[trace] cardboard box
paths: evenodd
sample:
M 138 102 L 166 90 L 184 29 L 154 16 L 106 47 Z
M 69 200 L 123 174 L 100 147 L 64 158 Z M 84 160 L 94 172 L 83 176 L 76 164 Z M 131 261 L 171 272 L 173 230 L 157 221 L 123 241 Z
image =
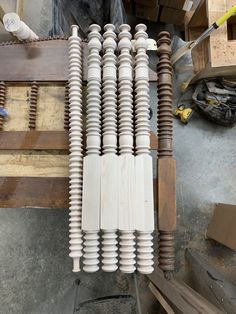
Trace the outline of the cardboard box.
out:
M 160 0 L 159 3 L 160 5 L 176 9 L 181 10 L 188 11 L 190 10 L 193 3 L 193 1 L 189 0 Z
M 236 251 L 236 205 L 232 205 L 220 203 L 216 205 L 213 216 L 207 230 L 207 236 L 224 245 Z
M 149 7 L 156 7 L 158 4 L 158 0 L 135 0 L 136 5 L 137 4 L 139 4 Z
M 150 7 L 139 4 L 136 4 L 135 9 L 136 13 L 136 17 L 137 17 L 151 21 L 156 22 L 158 19 L 159 12 L 159 8 L 158 4 L 156 7 Z
M 184 23 L 184 19 L 186 11 L 174 9 L 174 8 L 165 7 L 161 7 L 160 20 L 160 21 L 165 23 L 177 25 L 181 25 Z

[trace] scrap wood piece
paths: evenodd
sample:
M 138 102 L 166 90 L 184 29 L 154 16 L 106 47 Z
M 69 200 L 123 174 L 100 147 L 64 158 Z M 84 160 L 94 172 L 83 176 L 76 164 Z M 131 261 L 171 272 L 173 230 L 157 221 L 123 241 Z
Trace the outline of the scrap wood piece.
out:
M 155 286 L 154 284 L 150 282 L 148 286 L 150 290 L 162 306 L 168 314 L 175 314 L 175 313 L 169 304 L 160 292 Z
M 154 273 L 147 276 L 150 280 L 165 297 L 177 308 L 180 313 L 187 314 L 191 313 L 192 314 L 222 314 L 224 313 L 190 287 L 183 282 L 175 279 L 169 280 L 165 279 L 161 271 L 157 267 Z
M 208 227 L 207 234 L 208 237 L 213 239 L 234 250 L 236 250 L 236 205 L 224 204 L 220 203 L 215 206 L 214 214 Z

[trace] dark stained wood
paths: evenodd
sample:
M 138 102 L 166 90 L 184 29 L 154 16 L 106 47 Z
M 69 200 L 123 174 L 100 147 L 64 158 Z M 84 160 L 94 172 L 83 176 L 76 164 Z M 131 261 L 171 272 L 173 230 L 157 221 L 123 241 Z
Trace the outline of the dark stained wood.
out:
M 4 131 L 0 132 L 0 150 L 32 150 L 30 149 L 37 150 L 69 150 L 69 131 L 37 131 L 33 130 L 31 131 Z M 150 144 L 152 150 L 157 150 L 158 143 L 157 141 L 157 137 L 152 131 L 150 134 Z
M 177 308 L 177 313 L 190 314 L 220 314 L 224 313 L 190 287 L 183 282 L 174 279 L 170 280 L 165 279 L 163 274 L 157 266 L 154 272 L 150 275 L 147 276 L 151 281 L 164 296 Z
M 69 208 L 69 178 L 62 178 L 22 177 L 0 177 L 0 208 L 23 208 L 27 207 L 48 208 Z
M 0 132 L 0 149 L 3 150 L 52 150 L 50 149 L 59 150 L 68 150 L 69 146 L 69 142 L 68 131 L 36 131 L 4 131 Z
M 69 204 L 69 178 L 61 177 L 0 177 L 0 208 L 23 208 L 27 207 L 46 208 L 56 209 L 59 208 L 68 208 Z M 156 184 L 156 180 L 154 179 L 153 183 L 155 190 Z M 155 198 L 153 202 L 156 202 Z
M 57 39 L 59 40 L 51 40 L 17 44 L 0 46 L 0 81 L 13 82 L 39 81 L 47 82 L 54 81 L 52 82 L 68 81 L 68 40 Z M 88 54 L 87 43 L 83 41 L 83 80 L 87 81 L 87 60 Z M 157 81 L 157 76 L 155 71 L 149 69 L 149 81 Z
M 67 40 L 50 40 L 52 41 L 30 42 L 32 43 L 19 44 L 0 46 L 0 80 L 9 81 L 63 81 L 67 80 L 68 74 L 68 47 Z
M 175 184 L 176 176 L 176 162 L 171 158 L 164 158 L 162 159 L 158 159 L 158 186 L 157 191 L 158 191 L 157 195 L 158 203 L 158 225 L 160 230 L 165 231 L 175 231 L 176 227 L 176 188 Z

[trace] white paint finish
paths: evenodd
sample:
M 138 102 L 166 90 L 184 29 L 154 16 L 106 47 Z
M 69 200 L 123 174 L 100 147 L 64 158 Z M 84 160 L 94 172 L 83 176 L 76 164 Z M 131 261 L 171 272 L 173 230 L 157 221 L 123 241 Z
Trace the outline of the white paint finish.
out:
M 135 156 L 135 230 L 141 231 L 152 232 L 154 229 L 154 211 L 153 182 L 152 159 L 153 158 L 149 155 L 144 154 L 142 155 Z
M 128 153 L 131 154 L 133 153 L 133 78 L 132 59 L 131 52 L 132 46 L 131 41 L 130 26 L 126 24 L 122 24 L 120 27 L 120 32 L 118 36 L 119 40 L 118 47 L 119 52 L 118 61 L 118 98 L 119 102 L 118 106 L 119 110 L 119 146 L 120 154 Z
M 91 273 L 95 272 L 99 270 L 99 239 L 98 230 L 93 230 L 91 231 L 86 231 L 85 235 L 84 236 L 84 243 L 83 266 L 83 270 L 86 272 Z
M 99 269 L 99 238 L 98 234 L 100 227 L 100 211 L 101 163 L 100 151 L 101 149 L 101 62 L 100 51 L 102 46 L 101 44 L 100 25 L 92 24 L 89 28 L 90 32 L 88 36 L 89 41 L 88 44 L 89 55 L 88 53 L 87 94 L 87 104 L 86 111 L 87 115 L 86 128 L 86 145 L 87 155 L 84 160 L 83 195 L 82 214 L 82 227 L 84 231 L 84 249 L 83 270 L 87 272 L 92 273 Z
M 101 230 L 114 230 L 118 229 L 118 156 L 114 154 L 106 154 L 101 157 L 102 161 L 101 162 Z
M 154 228 L 153 188 L 152 159 L 149 155 L 150 151 L 150 134 L 149 111 L 150 107 L 149 100 L 150 99 L 149 92 L 148 65 L 148 57 L 146 52 L 148 45 L 147 41 L 148 37 L 146 30 L 146 25 L 140 24 L 135 27 L 136 32 L 134 37 L 135 39 L 135 48 L 136 52 L 135 59 L 135 134 L 136 152 L 137 156 L 135 157 L 136 195 L 136 207 L 135 222 L 137 234 L 137 268 L 140 273 L 147 274 L 151 273 L 153 270 L 153 248 L 152 250 L 153 241 L 152 232 Z
M 119 173 L 119 180 L 118 178 L 119 185 L 118 189 L 119 199 L 118 197 L 119 205 L 119 230 L 124 231 L 135 231 L 135 157 L 129 154 L 125 154 L 118 156 L 118 160 L 119 166 L 118 165 Z
M 103 50 L 104 52 L 102 64 L 103 62 L 103 106 L 102 110 L 103 120 L 102 132 L 103 142 L 103 153 L 117 153 L 117 66 L 116 68 L 117 58 L 115 53 L 117 46 L 116 41 L 115 26 L 111 24 L 108 24 L 104 26 L 105 33 L 103 35 L 104 40 L 103 45 Z
M 20 20 L 20 18 L 16 13 L 12 12 L 4 15 L 3 20 L 4 26 L 7 31 L 11 32 L 20 40 L 35 40 L 39 38 L 24 22 Z
M 82 203 L 82 169 L 83 165 L 82 154 L 82 80 L 81 61 L 82 57 L 81 52 L 81 40 L 78 36 L 78 26 L 74 25 L 72 27 L 72 36 L 70 36 L 68 40 L 69 50 L 69 112 L 70 110 L 69 119 L 69 142 L 70 140 L 69 148 L 70 152 L 69 157 L 69 169 L 70 173 L 69 177 L 70 191 L 69 190 L 70 198 L 69 205 L 70 215 L 70 223 L 69 227 L 70 237 L 70 255 L 73 259 L 73 271 L 76 272 L 80 271 L 80 258 L 82 255 L 82 234 L 81 225 Z
M 86 122 L 87 154 L 95 154 L 99 155 L 101 148 L 101 59 L 100 52 L 102 47 L 101 40 L 101 35 L 100 33 L 101 29 L 99 25 L 93 24 L 89 28 L 90 32 L 88 35 L 88 46 L 89 52 L 88 57 L 87 90 L 87 103 L 86 110 L 87 118 Z
M 87 232 L 88 231 L 97 230 L 97 233 L 100 228 L 100 196 L 101 188 L 100 190 L 101 184 L 101 157 L 97 155 L 87 155 L 83 161 L 83 189 L 82 212 L 82 229 Z

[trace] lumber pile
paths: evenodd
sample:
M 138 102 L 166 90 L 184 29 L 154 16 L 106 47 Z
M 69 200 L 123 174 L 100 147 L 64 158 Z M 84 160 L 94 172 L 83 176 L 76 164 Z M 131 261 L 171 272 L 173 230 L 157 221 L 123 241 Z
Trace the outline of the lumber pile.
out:
M 180 25 L 184 24 L 184 18 L 186 14 L 192 7 L 193 1 L 189 0 L 179 0 L 181 1 L 169 0 L 165 1 L 165 0 L 123 0 L 124 5 L 125 9 L 128 14 L 133 14 L 137 17 L 153 22 L 158 22 L 158 21 L 171 24 Z
M 234 75 L 236 68 L 236 40 L 236 19 L 234 15 L 218 29 L 214 32 L 200 44 L 195 47 L 192 51 L 192 55 L 194 74 L 192 81 L 193 82 L 199 79 L 210 77 L 223 76 L 230 76 Z M 188 41 L 194 40 L 218 18 L 222 16 L 231 7 L 236 4 L 236 0 L 228 0 L 224 1 L 218 0 L 214 1 L 202 0 L 199 4 L 192 17 L 185 25 L 185 36 Z

